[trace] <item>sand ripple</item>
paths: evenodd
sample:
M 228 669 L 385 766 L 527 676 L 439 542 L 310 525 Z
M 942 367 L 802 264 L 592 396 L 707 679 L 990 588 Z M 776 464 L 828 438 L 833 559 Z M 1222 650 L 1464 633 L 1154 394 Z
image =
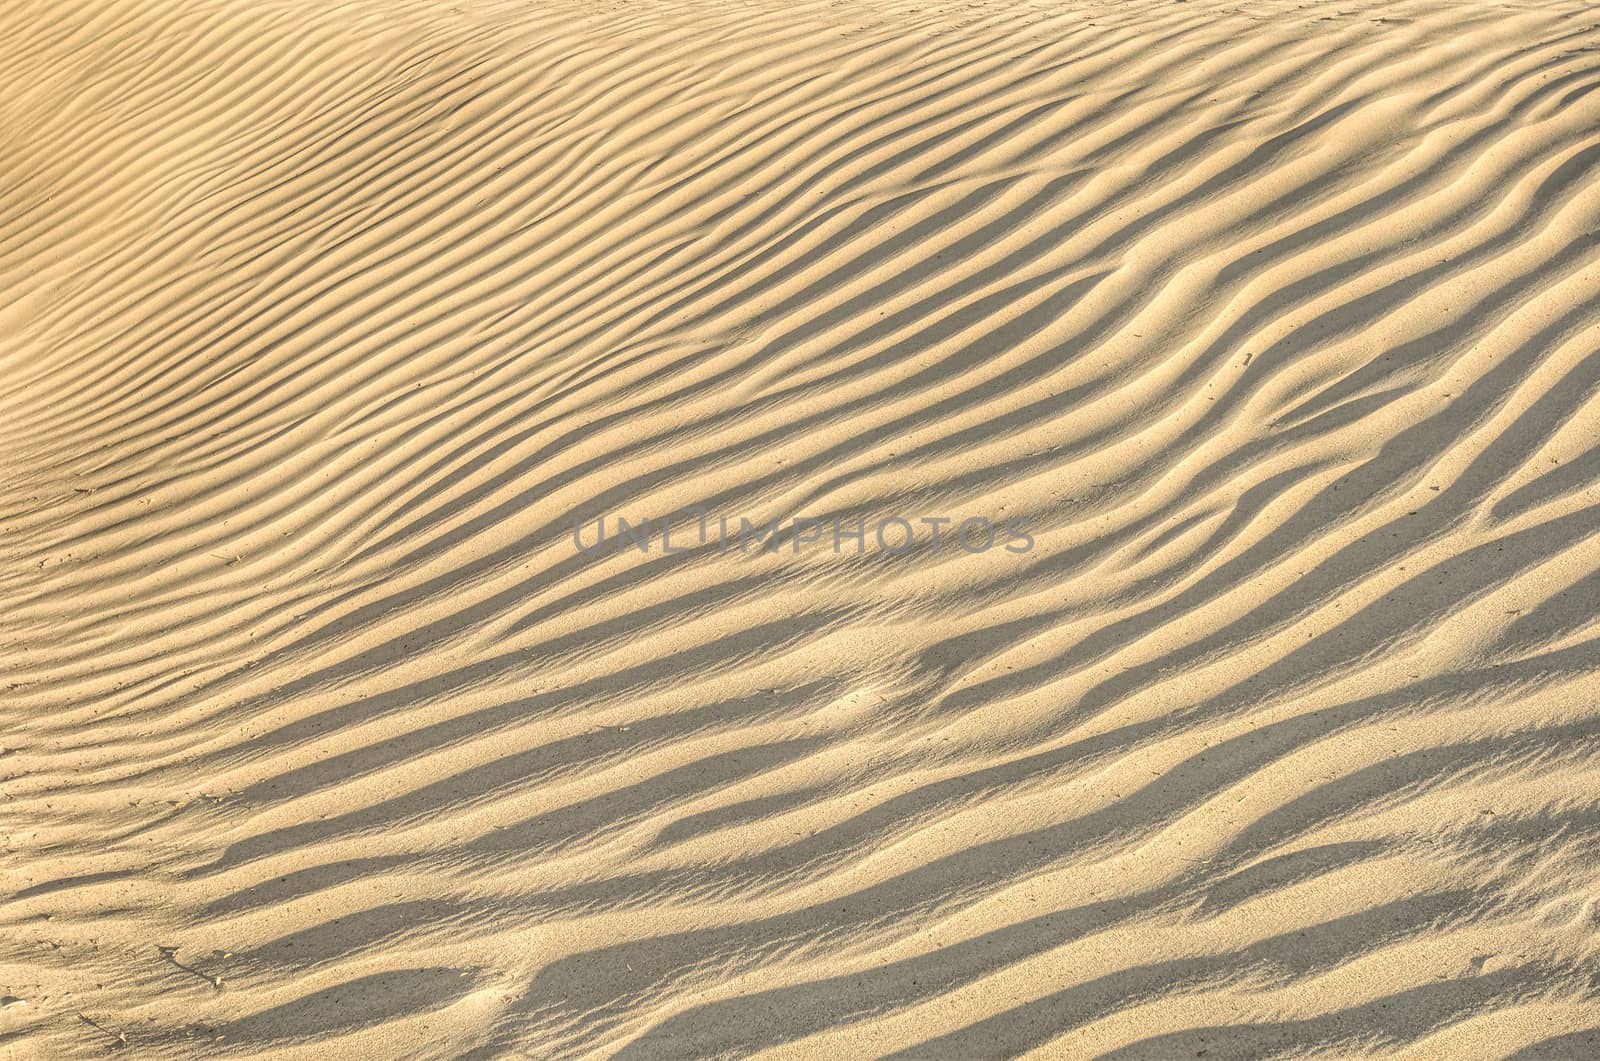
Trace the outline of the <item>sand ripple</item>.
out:
M 564 0 L 16 0 L 0 7 L 0 996 L 0 1053 L 20 1057 L 456 1057 L 563 1056 L 1256 1057 L 1411 1050 L 1414 1057 L 1600 1057 L 1600 77 L 1600 19 L 1584 2 L 568 2 Z M 773 551 L 578 551 L 572 525 L 691 509 L 736 520 L 973 518 L 1027 527 L 1031 550 L 938 548 L 835 550 L 781 533 Z

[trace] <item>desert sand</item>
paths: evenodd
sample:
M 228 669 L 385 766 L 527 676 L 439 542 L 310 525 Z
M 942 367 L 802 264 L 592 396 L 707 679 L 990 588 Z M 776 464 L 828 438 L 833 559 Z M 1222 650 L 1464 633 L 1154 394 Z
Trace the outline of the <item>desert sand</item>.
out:
M 147 1058 L 1149 1058 L 1600 1057 L 1600 12 L 1577 0 L 629 2 L 530 0 L 8 0 L 0 32 L 0 1059 Z

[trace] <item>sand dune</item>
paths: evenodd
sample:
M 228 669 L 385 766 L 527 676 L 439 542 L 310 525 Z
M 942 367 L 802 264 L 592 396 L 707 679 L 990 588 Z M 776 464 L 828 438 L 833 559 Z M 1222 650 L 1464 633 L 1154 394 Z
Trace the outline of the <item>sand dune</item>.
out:
M 566 0 L 14 0 L 0 8 L 0 867 L 0 1057 L 282 1057 L 978 1057 L 1600 1056 L 1600 14 L 1575 2 L 570 2 Z M 644 550 L 616 532 L 653 519 Z

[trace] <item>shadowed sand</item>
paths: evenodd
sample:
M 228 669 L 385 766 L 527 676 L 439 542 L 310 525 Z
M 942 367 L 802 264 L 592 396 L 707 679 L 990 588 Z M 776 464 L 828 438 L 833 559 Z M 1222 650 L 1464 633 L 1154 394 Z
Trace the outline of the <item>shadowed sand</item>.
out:
M 11 0 L 0 14 L 0 1058 L 149 1058 L 854 1057 L 1598 1057 L 1600 1047 L 1600 14 L 1584 2 L 566 2 L 562 0 Z M 781 526 L 768 550 L 577 549 L 572 528 L 686 511 Z M 913 522 L 910 551 L 808 540 L 793 516 Z M 1031 548 L 966 550 L 949 537 L 965 518 L 1024 527 Z M 953 519 L 937 547 L 923 518 Z

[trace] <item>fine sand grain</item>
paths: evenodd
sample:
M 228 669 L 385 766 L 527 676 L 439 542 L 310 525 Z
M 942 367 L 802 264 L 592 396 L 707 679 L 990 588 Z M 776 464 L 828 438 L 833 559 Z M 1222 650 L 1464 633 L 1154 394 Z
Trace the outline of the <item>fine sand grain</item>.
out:
M 0 1059 L 137 1058 L 919 1058 L 1600 1057 L 1600 10 L 1577 0 L 1131 1 L 5 0 L 0 23 Z M 676 541 L 582 551 L 573 536 L 684 510 Z M 720 546 L 720 520 L 780 523 L 771 548 Z M 952 538 L 963 520 L 999 531 L 987 550 Z

